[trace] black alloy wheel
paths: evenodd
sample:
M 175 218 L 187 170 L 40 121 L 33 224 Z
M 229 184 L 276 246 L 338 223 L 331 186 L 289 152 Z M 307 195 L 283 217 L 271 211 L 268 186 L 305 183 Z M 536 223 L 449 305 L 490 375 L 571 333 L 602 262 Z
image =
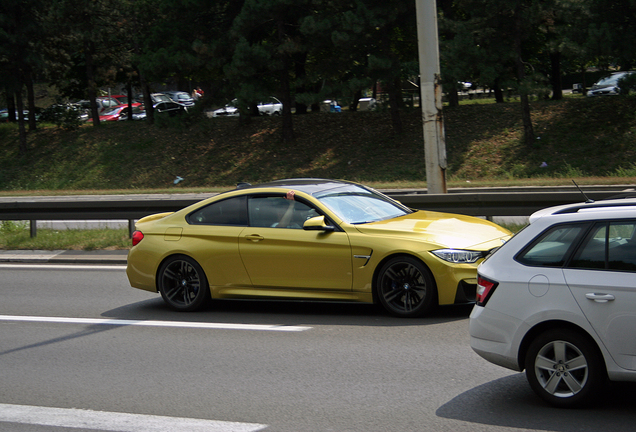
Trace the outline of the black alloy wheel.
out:
M 432 275 L 423 263 L 414 258 L 406 256 L 400 256 L 387 261 L 382 267 L 378 275 L 376 286 L 379 301 L 390 314 L 401 317 L 419 317 L 431 311 L 437 301 L 437 292 Z
M 544 400 L 554 406 L 565 408 L 570 408 L 588 405 L 598 394 L 606 381 L 607 376 L 604 362 L 600 353 L 593 342 L 580 334 L 568 329 L 552 329 L 541 334 L 530 344 L 525 359 L 526 377 L 533 391 Z
M 170 258 L 163 263 L 158 274 L 158 288 L 164 300 L 172 309 L 180 311 L 193 311 L 201 309 L 207 303 L 211 296 L 206 277 L 203 270 L 197 262 L 191 258 L 183 255 L 177 255 Z

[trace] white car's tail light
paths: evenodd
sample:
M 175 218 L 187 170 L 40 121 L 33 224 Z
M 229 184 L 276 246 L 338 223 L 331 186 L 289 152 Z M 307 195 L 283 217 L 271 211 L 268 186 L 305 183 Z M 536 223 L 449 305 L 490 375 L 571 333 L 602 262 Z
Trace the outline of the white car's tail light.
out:
M 494 291 L 498 285 L 498 283 L 487 279 L 479 275 L 478 276 L 478 281 L 476 293 L 476 304 L 479 306 L 484 306 L 491 296 Z

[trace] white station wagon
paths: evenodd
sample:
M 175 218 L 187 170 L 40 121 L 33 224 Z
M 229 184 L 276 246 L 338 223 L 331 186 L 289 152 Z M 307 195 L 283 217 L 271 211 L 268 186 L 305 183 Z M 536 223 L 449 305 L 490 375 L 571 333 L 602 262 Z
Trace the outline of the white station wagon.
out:
M 530 386 L 542 398 L 554 406 L 569 407 L 587 404 L 593 401 L 606 381 L 636 381 L 636 199 L 625 198 L 548 208 L 531 215 L 530 224 L 483 262 L 478 269 L 477 302 L 470 316 L 471 348 L 482 357 L 495 364 L 517 371 L 525 370 Z

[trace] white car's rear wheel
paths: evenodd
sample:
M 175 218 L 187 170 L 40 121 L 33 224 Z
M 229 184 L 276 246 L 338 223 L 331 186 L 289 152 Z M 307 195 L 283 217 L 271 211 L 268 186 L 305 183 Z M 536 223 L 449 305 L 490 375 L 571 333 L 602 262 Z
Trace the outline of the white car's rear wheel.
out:
M 553 405 L 561 407 L 572 407 L 585 405 L 589 403 L 602 387 L 606 379 L 606 372 L 603 360 L 596 346 L 587 338 L 573 331 L 566 329 L 554 329 L 545 332 L 538 336 L 530 345 L 525 359 L 526 375 L 529 383 L 533 390 L 543 399 Z

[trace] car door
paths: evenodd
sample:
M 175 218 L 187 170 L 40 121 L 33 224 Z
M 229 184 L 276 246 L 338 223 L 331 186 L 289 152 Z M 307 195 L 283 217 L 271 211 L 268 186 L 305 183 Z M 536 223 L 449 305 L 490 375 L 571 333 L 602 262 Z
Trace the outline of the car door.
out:
M 278 288 L 324 290 L 351 290 L 352 282 L 352 260 L 350 243 L 347 234 L 341 231 L 303 230 L 302 225 L 308 218 L 319 215 L 319 211 L 308 203 L 295 200 L 288 200 L 280 195 L 253 195 L 248 200 L 249 227 L 243 230 L 239 239 L 239 248 L 240 254 L 253 286 L 257 288 Z M 285 224 L 281 226 L 281 219 L 290 216 Z
M 600 222 L 594 225 L 564 270 L 565 279 L 581 309 L 619 366 L 631 370 L 636 370 L 636 291 L 636 221 L 624 221 Z

